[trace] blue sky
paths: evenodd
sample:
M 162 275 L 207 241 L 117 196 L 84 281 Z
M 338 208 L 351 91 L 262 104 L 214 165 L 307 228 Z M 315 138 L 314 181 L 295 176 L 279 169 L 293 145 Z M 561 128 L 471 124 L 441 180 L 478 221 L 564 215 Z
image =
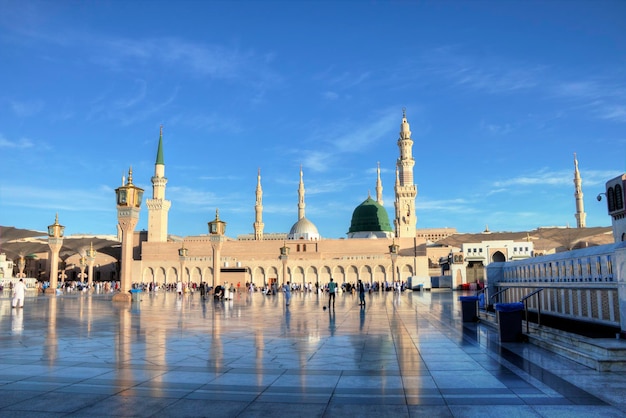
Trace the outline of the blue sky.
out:
M 381 165 L 385 207 L 392 218 L 394 173 L 402 111 L 405 107 L 414 142 L 417 228 L 456 227 L 460 232 L 519 231 L 543 226 L 574 225 L 573 153 L 577 153 L 583 182 L 588 226 L 610 226 L 605 204 L 595 200 L 607 180 L 626 171 L 626 1 L 232 1 L 0 1 L 0 225 L 45 230 L 57 214 L 67 233 L 112 234 L 117 230 L 114 191 L 131 165 L 135 183 L 151 195 L 159 125 L 163 124 L 170 234 L 204 235 L 218 207 L 229 236 L 253 232 L 256 175 L 260 167 L 262 176 L 265 232 L 287 232 L 297 219 L 299 167 L 303 167 L 306 192 L 306 215 L 326 238 L 346 237 L 353 209 L 375 191 L 377 161 Z M 138 229 L 147 229 L 147 209 L 143 206 Z

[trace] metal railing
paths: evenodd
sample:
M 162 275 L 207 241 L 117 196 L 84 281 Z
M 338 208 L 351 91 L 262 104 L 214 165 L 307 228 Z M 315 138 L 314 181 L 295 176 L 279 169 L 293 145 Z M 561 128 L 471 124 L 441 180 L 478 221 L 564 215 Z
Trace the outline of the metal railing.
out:
M 526 333 L 529 334 L 529 322 L 528 305 L 527 300 L 533 296 L 537 295 L 537 322 L 538 326 L 541 326 L 541 300 L 539 297 L 539 293 L 545 289 L 540 287 L 539 289 L 535 290 L 523 297 L 520 301 L 524 303 L 525 316 L 526 322 Z
M 490 300 L 491 300 L 510 289 L 509 287 L 506 287 L 501 290 L 497 292 L 490 296 Z

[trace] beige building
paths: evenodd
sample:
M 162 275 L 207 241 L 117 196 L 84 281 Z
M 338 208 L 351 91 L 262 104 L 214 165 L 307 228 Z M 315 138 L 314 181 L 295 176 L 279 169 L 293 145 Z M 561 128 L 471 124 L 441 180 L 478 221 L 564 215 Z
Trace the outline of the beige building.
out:
M 379 169 L 376 186 L 377 200 L 369 198 L 355 209 L 347 239 L 324 239 L 314 225 L 305 215 L 305 189 L 303 172 L 301 168 L 298 192 L 297 220 L 288 233 L 264 236 L 261 172 L 257 176 L 254 233 L 235 238 L 222 237 L 219 246 L 211 234 L 185 237 L 174 241 L 167 234 L 169 201 L 165 199 L 166 183 L 162 131 L 159 140 L 154 175 L 152 179 L 153 189 L 152 198 L 147 200 L 148 214 L 148 233 L 135 233 L 132 272 L 133 281 L 160 284 L 180 281 L 192 283 L 206 282 L 213 286 L 225 283 L 253 283 L 258 286 L 289 281 L 298 284 L 326 284 L 332 276 L 338 283 L 356 283 L 358 278 L 366 282 L 391 282 L 395 280 L 406 281 L 409 276 L 428 277 L 428 264 L 425 247 L 426 239 L 416 236 L 415 198 L 418 192 L 413 180 L 412 138 L 405 111 L 403 111 L 398 142 L 399 154 L 396 166 L 395 205 L 396 215 L 392 225 L 382 204 L 382 188 Z M 213 260 L 216 253 L 220 260 Z

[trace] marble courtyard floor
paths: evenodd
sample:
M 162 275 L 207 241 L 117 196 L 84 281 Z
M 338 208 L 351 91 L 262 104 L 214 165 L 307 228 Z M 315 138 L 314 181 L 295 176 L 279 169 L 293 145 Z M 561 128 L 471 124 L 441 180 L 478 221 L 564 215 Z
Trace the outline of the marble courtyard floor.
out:
M 339 294 L 334 312 L 321 309 L 327 300 L 314 294 L 293 294 L 291 306 L 285 308 L 283 297 L 243 293 L 226 302 L 202 301 L 198 293 L 180 298 L 174 293 L 140 294 L 138 300 L 125 307 L 112 304 L 110 295 L 69 294 L 56 297 L 28 295 L 23 309 L 12 309 L 6 290 L 0 300 L 0 417 L 54 417 L 63 416 L 96 417 L 260 417 L 382 417 L 566 417 L 593 416 L 622 417 L 626 415 L 626 372 L 598 372 L 526 343 L 499 343 L 496 330 L 482 324 L 462 324 L 458 292 L 406 292 L 397 297 L 390 293 L 367 295 L 367 307 L 360 310 L 357 296 Z

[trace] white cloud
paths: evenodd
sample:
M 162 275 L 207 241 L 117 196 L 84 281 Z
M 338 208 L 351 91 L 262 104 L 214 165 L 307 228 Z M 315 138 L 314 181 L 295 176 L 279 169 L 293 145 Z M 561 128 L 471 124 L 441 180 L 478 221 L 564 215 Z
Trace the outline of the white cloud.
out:
M 0 134 L 0 148 L 20 149 L 24 149 L 33 148 L 35 145 L 31 140 L 26 138 L 22 138 L 16 141 L 12 141 L 5 138 L 4 136 Z
M 41 100 L 33 100 L 31 101 L 11 101 L 10 104 L 11 108 L 16 115 L 21 118 L 33 116 L 39 113 L 44 107 L 44 102 Z
M 613 106 L 605 106 L 601 113 L 600 117 L 603 119 L 612 120 L 618 122 L 626 122 L 626 106 L 620 105 Z

